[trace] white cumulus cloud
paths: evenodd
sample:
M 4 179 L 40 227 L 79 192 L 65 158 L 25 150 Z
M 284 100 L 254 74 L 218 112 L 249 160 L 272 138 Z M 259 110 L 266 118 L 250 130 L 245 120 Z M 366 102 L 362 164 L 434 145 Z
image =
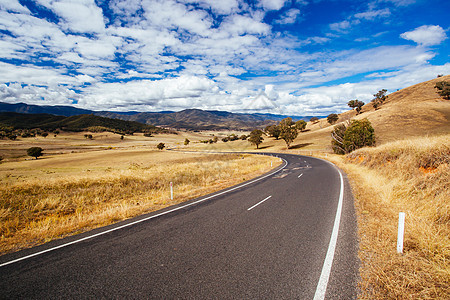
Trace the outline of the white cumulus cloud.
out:
M 424 25 L 417 28 L 412 31 L 405 32 L 400 35 L 403 39 L 410 40 L 420 45 L 427 46 L 438 45 L 447 38 L 447 36 L 444 29 L 438 25 Z

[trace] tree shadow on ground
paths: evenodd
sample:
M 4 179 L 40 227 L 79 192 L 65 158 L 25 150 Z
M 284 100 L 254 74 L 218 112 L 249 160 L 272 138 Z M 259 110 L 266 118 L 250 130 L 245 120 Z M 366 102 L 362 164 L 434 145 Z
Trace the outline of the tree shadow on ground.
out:
M 258 148 L 260 149 L 265 149 L 273 147 L 273 145 L 268 145 L 270 146 L 264 146 Z
M 298 149 L 303 148 L 307 146 L 314 144 L 312 143 L 302 143 L 304 144 L 299 144 L 293 145 L 288 149 Z

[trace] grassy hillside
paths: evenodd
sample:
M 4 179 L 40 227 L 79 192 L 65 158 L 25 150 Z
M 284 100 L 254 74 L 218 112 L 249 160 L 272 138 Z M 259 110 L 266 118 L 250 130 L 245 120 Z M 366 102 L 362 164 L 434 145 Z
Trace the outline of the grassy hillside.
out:
M 360 299 L 450 299 L 450 177 L 450 134 L 435 137 L 422 137 L 388 143 L 374 148 L 364 148 L 353 152 L 346 156 L 327 156 L 345 170 L 351 181 L 358 215 L 358 227 L 360 239 L 360 250 L 359 255 L 362 262 L 361 273 L 362 280 L 360 284 L 361 292 Z M 396 254 L 397 225 L 399 212 L 406 213 L 404 250 L 403 254 Z
M 438 135 L 450 133 L 450 100 L 445 100 L 439 96 L 434 87 L 437 82 L 442 81 L 450 81 L 450 75 L 448 75 L 402 89 L 393 93 L 389 94 L 388 98 L 384 104 L 377 110 L 373 108 L 371 103 L 366 104 L 362 109 L 362 113 L 357 116 L 355 111 L 351 110 L 339 115 L 338 123 L 352 119 L 359 119 L 368 118 L 375 130 L 378 145 L 402 139 L 430 135 Z M 318 123 L 314 124 L 308 123 L 307 127 L 310 131 L 300 134 L 295 143 L 299 143 L 306 140 L 311 144 L 304 150 L 324 150 L 331 151 L 330 142 L 330 135 L 334 125 L 329 125 L 326 119 L 321 119 Z

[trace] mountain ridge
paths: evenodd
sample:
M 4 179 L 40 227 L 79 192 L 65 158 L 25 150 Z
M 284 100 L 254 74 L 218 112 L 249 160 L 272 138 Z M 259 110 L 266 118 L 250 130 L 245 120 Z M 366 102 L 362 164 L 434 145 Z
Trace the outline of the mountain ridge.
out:
M 137 112 L 133 111 L 125 112 L 103 111 L 95 111 L 77 108 L 70 106 L 46 106 L 32 105 L 24 103 L 15 103 L 15 104 L 0 102 L 0 112 L 11 112 L 33 114 L 48 114 L 65 116 L 67 117 L 84 114 L 91 114 L 107 118 L 138 122 L 149 125 L 160 126 L 171 128 L 189 130 L 250 130 L 256 128 L 262 128 L 268 125 L 272 125 L 286 117 L 291 117 L 294 121 L 302 119 L 307 121 L 313 116 L 295 116 L 281 115 L 266 113 L 234 113 L 226 111 L 191 109 L 187 109 L 176 112 L 169 111 L 157 112 Z

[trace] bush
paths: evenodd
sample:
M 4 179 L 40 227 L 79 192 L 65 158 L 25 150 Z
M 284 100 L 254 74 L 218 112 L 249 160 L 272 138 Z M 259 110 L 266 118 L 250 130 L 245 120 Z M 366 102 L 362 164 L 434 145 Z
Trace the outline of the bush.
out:
M 338 115 L 333 113 L 333 114 L 328 115 L 327 118 L 328 123 L 333 124 L 339 119 L 339 116 Z
M 313 117 L 310 119 L 310 123 L 311 122 L 314 124 L 318 122 L 319 120 L 319 118 L 317 117 Z
M 185 146 L 189 145 L 190 141 L 187 137 L 184 142 L 184 145 L 187 145 Z
M 437 83 L 436 82 L 435 88 L 439 89 L 438 90 L 438 94 L 445 99 L 450 100 L 450 82 L 442 81 Z
M 347 128 L 343 123 L 335 127 L 331 134 L 332 138 L 332 147 L 333 151 L 337 154 L 344 154 L 349 153 L 357 149 L 368 146 L 374 146 L 376 141 L 375 136 L 374 130 L 369 120 L 365 119 L 361 120 L 353 120 Z
M 161 142 L 161 144 L 160 142 L 157 146 L 157 149 L 162 150 L 165 148 L 165 144 Z

